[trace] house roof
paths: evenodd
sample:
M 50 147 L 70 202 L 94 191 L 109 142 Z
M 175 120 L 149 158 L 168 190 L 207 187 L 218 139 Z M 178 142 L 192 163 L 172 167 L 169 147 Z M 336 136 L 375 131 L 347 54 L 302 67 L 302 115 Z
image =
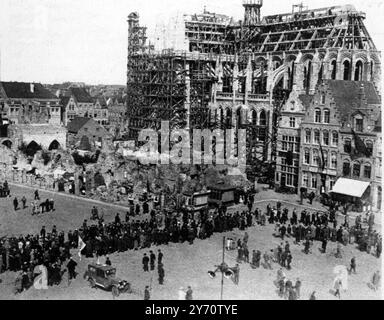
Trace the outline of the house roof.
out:
M 73 133 L 78 133 L 78 132 L 88 121 L 92 120 L 91 118 L 81 117 L 75 117 L 72 121 L 68 123 L 67 128 L 68 132 Z
M 3 88 L 7 98 L 18 99 L 59 99 L 47 89 L 43 85 L 38 83 L 14 82 L 0 82 L 0 86 Z
M 325 80 L 329 88 L 332 92 L 333 97 L 337 108 L 341 115 L 342 119 L 346 119 L 352 112 L 356 111 L 356 108 L 360 107 L 362 97 L 366 99 L 368 105 L 380 105 L 381 103 L 380 98 L 372 82 L 358 81 L 332 80 Z
M 89 93 L 84 88 L 72 87 L 70 89 L 71 94 L 74 95 L 78 103 L 93 103 L 93 100 Z

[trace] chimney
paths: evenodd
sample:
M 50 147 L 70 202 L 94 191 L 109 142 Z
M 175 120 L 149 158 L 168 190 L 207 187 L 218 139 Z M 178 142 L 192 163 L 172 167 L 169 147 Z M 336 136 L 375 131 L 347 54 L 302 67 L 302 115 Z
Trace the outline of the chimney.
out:
M 33 93 L 34 93 L 34 84 L 32 83 L 30 83 L 30 92 Z

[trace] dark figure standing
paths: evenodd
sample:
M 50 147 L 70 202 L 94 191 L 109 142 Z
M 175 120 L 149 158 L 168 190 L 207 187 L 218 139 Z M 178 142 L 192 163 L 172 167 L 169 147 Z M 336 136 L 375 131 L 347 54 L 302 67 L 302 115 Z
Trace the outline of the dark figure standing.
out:
M 149 286 L 146 286 L 144 292 L 144 300 L 150 300 L 150 290 Z
M 18 209 L 18 200 L 16 196 L 13 201 L 14 209 L 16 212 Z
M 40 200 L 39 193 L 37 189 L 36 189 L 34 193 L 34 200 Z
M 158 264 L 162 264 L 163 254 L 159 248 L 158 251 Z
M 153 252 L 154 251 L 150 251 L 150 269 L 151 271 L 154 270 L 155 266 L 156 256 Z
M 26 207 L 26 201 L 27 201 L 24 195 L 21 200 L 22 202 L 23 209 L 27 208 Z
M 145 252 L 142 260 L 144 273 L 145 272 L 148 272 L 149 270 L 148 266 L 149 262 L 149 258 Z
M 77 264 L 73 259 L 71 256 L 70 259 L 67 265 L 68 272 L 69 276 L 69 280 L 77 278 L 76 277 L 76 271 L 75 271 Z
M 356 273 L 356 260 L 354 256 L 351 260 L 350 265 L 350 273 L 352 273 L 352 270 L 355 275 Z
M 158 276 L 159 276 L 158 280 L 160 285 L 163 285 L 164 282 L 165 272 L 162 264 L 158 264 Z
M 105 264 L 108 266 L 111 266 L 111 261 L 109 257 L 107 257 L 106 260 Z

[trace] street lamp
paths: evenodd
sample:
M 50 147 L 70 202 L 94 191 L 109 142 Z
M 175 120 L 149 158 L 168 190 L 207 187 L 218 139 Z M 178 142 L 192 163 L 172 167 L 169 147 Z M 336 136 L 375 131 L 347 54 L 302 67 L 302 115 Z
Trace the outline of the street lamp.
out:
M 226 264 L 224 260 L 225 258 L 225 244 L 226 238 L 224 235 L 223 239 L 222 258 L 222 263 L 219 265 L 215 265 L 216 268 L 215 271 L 208 271 L 208 274 L 211 279 L 215 278 L 217 272 L 221 272 L 222 277 L 221 278 L 221 294 L 220 299 L 223 300 L 224 277 L 228 278 L 232 278 L 238 270 L 235 270 L 235 268 L 231 268 Z

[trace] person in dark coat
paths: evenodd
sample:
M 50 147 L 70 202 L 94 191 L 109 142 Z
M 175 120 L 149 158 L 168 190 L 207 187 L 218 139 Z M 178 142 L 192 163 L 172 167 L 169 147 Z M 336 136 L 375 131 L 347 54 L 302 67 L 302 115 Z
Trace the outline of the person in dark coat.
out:
M 34 193 L 34 200 L 40 200 L 40 198 L 38 190 L 36 189 Z
M 162 263 L 158 264 L 158 276 L 159 276 L 158 280 L 160 285 L 163 285 L 164 281 L 165 273 Z
M 192 293 L 193 295 L 193 292 L 190 286 L 188 286 L 186 293 L 185 299 L 188 300 L 193 300 Z
M 158 260 L 158 264 L 162 264 L 163 254 L 159 248 L 158 250 L 158 255 L 157 256 Z
M 148 263 L 149 265 L 149 260 L 150 260 L 146 253 L 145 252 L 142 260 L 144 273 L 145 272 L 149 272 Z
M 67 265 L 68 272 L 69 276 L 69 280 L 77 278 L 76 277 L 76 269 L 75 271 L 77 264 L 73 259 L 71 256 L 70 259 Z
M 289 271 L 291 268 L 292 256 L 290 250 L 287 254 L 286 261 L 286 266 Z
M 16 212 L 18 208 L 18 200 L 16 196 L 13 201 L 14 209 Z
M 107 257 L 106 260 L 105 264 L 108 266 L 111 266 L 111 261 L 109 257 Z
M 146 286 L 144 292 L 144 300 L 150 300 L 150 290 L 149 286 Z
M 22 202 L 23 209 L 27 208 L 26 207 L 26 201 L 27 201 L 24 195 L 21 200 Z
M 322 252 L 325 253 L 326 251 L 327 243 L 327 239 L 324 237 L 322 241 Z
M 356 259 L 354 256 L 351 260 L 350 265 L 350 273 L 352 273 L 352 270 L 355 275 L 356 273 Z
M 155 266 L 156 259 L 156 255 L 154 254 L 152 250 L 150 252 L 150 269 L 151 271 L 154 270 Z

